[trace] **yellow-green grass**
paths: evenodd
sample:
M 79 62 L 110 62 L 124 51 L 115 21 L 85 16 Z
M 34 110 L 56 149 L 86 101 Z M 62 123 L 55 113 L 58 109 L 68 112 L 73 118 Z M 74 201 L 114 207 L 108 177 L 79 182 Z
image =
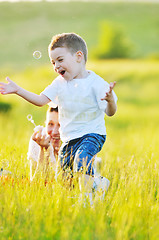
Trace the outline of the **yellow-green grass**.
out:
M 158 124 L 159 120 L 159 113 L 158 109 L 159 99 L 158 91 L 159 87 L 159 70 L 158 66 L 159 62 L 125 60 L 121 61 L 105 61 L 89 62 L 87 68 L 93 70 L 99 74 L 108 82 L 117 81 L 115 91 L 118 97 L 118 110 L 115 116 L 110 118 L 106 117 L 107 135 L 107 140 L 102 150 L 99 155 L 102 159 L 101 170 L 101 174 L 110 180 L 110 187 L 104 201 L 100 201 L 98 197 L 95 197 L 93 207 L 88 204 L 84 205 L 82 201 L 78 201 L 79 191 L 77 184 L 73 190 L 69 190 L 60 180 L 58 183 L 49 181 L 45 186 L 45 176 L 39 175 L 31 184 L 29 180 L 29 164 L 26 155 L 27 154 L 28 142 L 34 126 L 26 118 L 27 114 L 32 114 L 36 124 L 42 124 L 45 119 L 45 112 L 47 107 L 39 108 L 34 106 L 15 96 L 1 96 L 0 101 L 5 101 L 12 104 L 12 110 L 8 113 L 1 113 L 0 124 L 0 142 L 1 146 L 0 157 L 0 164 L 12 172 L 11 178 L 5 179 L 0 178 L 0 239 L 50 239 L 115 239 L 119 240 L 140 239 L 148 239 L 155 240 L 159 238 L 159 153 L 158 149 L 159 141 L 159 128 Z M 54 79 L 55 75 L 49 64 L 38 69 L 27 69 L 21 72 L 10 72 L 11 78 L 24 87 L 35 92 L 39 93 Z M 1 75 L 6 76 L 5 71 Z

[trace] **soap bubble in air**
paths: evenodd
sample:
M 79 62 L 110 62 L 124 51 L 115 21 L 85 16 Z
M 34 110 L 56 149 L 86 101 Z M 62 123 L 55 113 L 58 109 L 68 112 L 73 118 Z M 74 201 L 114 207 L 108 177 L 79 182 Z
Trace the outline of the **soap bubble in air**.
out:
M 42 53 L 41 52 L 36 50 L 35 52 L 34 50 L 33 57 L 36 59 L 40 59 L 42 57 Z

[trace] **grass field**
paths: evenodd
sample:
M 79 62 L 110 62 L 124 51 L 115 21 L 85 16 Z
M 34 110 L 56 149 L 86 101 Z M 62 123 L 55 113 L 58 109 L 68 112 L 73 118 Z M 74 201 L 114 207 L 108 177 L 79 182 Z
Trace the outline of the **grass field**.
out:
M 159 141 L 159 113 L 158 109 L 159 103 L 159 61 L 139 59 L 129 60 L 114 60 L 92 61 L 90 58 L 87 67 L 99 74 L 108 82 L 117 81 L 115 91 L 118 97 L 118 112 L 111 118 L 106 117 L 107 140 L 99 155 L 102 159 L 101 174 L 109 179 L 111 184 L 103 202 L 97 196 L 94 200 L 94 205 L 84 207 L 83 201 L 78 201 L 79 190 L 76 186 L 72 191 L 65 187 L 61 182 L 55 183 L 50 181 L 45 185 L 43 175 L 30 184 L 29 177 L 29 165 L 27 157 L 28 142 L 33 130 L 33 126 L 26 118 L 28 114 L 32 114 L 36 124 L 43 124 L 45 120 L 45 114 L 47 107 L 39 108 L 34 106 L 15 96 L 0 96 L 0 101 L 11 103 L 12 109 L 8 113 L 0 112 L 0 166 L 12 172 L 11 177 L 0 177 L 0 239 L 5 240 L 49 240 L 53 239 L 76 240 L 155 240 L 159 239 L 159 153 L 158 149 Z M 1 68 L 0 75 L 2 80 L 8 75 L 25 89 L 40 93 L 56 76 L 48 62 L 47 53 L 39 60 L 33 59 L 32 54 L 36 48 L 43 52 L 52 34 L 56 33 L 59 26 L 60 32 L 64 30 L 71 31 L 76 30 L 85 37 L 90 48 L 96 43 L 96 33 L 98 21 L 106 16 L 113 21 L 122 23 L 128 34 L 139 46 L 138 54 L 142 56 L 158 50 L 158 38 L 156 38 L 157 30 L 159 5 L 144 4 L 124 5 L 120 4 L 70 3 L 57 4 L 43 3 L 39 4 L 31 3 L 9 4 L 4 2 L 0 6 L 0 27 L 2 34 L 0 47 L 1 51 L 0 58 Z M 51 19 L 54 19 L 53 32 L 51 28 Z M 79 10 L 69 17 L 75 8 Z M 26 40 L 24 45 L 20 42 Z M 2 19 L 6 20 L 2 25 Z
M 129 61 L 112 61 L 90 62 L 87 68 L 92 68 L 102 75 L 107 80 L 117 80 L 116 92 L 119 99 L 117 115 L 112 118 L 106 118 L 107 132 L 108 134 L 107 141 L 101 153 L 98 155 L 102 157 L 102 163 L 101 174 L 109 179 L 111 183 L 108 193 L 103 203 L 96 198 L 94 206 L 85 208 L 81 203 L 79 204 L 77 198 L 69 198 L 77 194 L 77 189 L 70 191 L 56 183 L 51 183 L 44 187 L 44 176 L 31 184 L 27 179 L 29 176 L 29 165 L 26 158 L 28 143 L 33 127 L 26 119 L 27 114 L 31 113 L 34 119 L 37 124 L 44 122 L 46 108 L 39 109 L 13 96 L 5 97 L 5 100 L 14 103 L 12 111 L 8 114 L 1 114 L 0 125 L 1 136 L 0 140 L 1 146 L 0 160 L 2 165 L 12 172 L 13 179 L 0 180 L 0 213 L 1 239 L 152 239 L 156 240 L 159 236 L 158 226 L 159 222 L 159 197 L 158 193 L 159 185 L 159 165 L 158 160 L 159 156 L 158 147 L 159 141 L 158 137 L 159 131 L 158 123 L 159 119 L 159 115 L 158 108 L 159 98 L 157 93 L 159 85 L 159 77 L 158 62 Z M 36 90 L 36 82 L 40 81 L 41 85 L 39 89 L 44 87 L 43 79 L 49 76 L 47 70 L 49 66 L 38 69 L 34 69 L 13 75 L 19 82 L 22 77 L 24 84 L 31 90 Z M 35 85 L 32 83 L 35 78 Z M 20 179 L 24 176 L 24 181 Z

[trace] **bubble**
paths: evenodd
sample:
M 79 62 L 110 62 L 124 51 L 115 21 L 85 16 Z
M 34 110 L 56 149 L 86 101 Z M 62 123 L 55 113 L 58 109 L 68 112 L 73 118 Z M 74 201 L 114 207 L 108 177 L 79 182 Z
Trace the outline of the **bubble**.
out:
M 39 51 L 34 51 L 33 56 L 35 59 L 40 59 L 42 57 L 42 53 Z

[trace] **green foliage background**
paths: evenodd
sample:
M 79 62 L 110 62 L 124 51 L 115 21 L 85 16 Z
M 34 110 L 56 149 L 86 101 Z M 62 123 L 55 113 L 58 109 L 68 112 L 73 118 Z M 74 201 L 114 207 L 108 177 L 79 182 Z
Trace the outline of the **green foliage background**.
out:
M 158 91 L 159 87 L 159 62 L 145 58 L 150 54 L 158 52 L 159 46 L 158 36 L 159 4 L 87 3 L 74 2 L 70 3 L 0 3 L 0 77 L 3 82 L 7 75 L 23 87 L 39 94 L 56 76 L 49 61 L 47 54 L 47 47 L 53 34 L 74 31 L 80 34 L 87 41 L 89 52 L 97 45 L 98 28 L 100 21 L 107 20 L 120 24 L 137 47 L 136 57 L 141 59 L 129 60 L 106 60 L 96 61 L 89 58 L 87 68 L 93 70 L 108 82 L 117 81 L 115 91 L 118 97 L 118 110 L 115 116 L 111 118 L 106 117 L 107 135 L 107 140 L 99 156 L 102 158 L 101 174 L 109 179 L 111 184 L 104 201 L 95 198 L 93 207 L 84 207 L 83 202 L 78 200 L 78 189 L 69 190 L 60 183 L 50 183 L 44 186 L 44 176 L 40 176 L 35 182 L 31 183 L 27 180 L 29 176 L 29 164 L 26 156 L 27 154 L 28 142 L 33 130 L 33 126 L 26 118 L 28 114 L 32 114 L 36 124 L 43 124 L 45 120 L 45 114 L 47 107 L 40 108 L 33 106 L 16 96 L 0 96 L 0 101 L 12 104 L 12 109 L 7 113 L 0 112 L 0 143 L 1 147 L 0 154 L 0 165 L 12 172 L 12 178 L 4 179 L 0 178 L 0 239 L 7 239 L 116 239 L 120 240 L 135 239 L 151 239 L 155 240 L 159 238 L 159 153 L 158 149 L 159 141 L 159 113 L 158 109 L 159 101 Z M 42 51 L 42 59 L 35 60 L 32 55 L 35 50 Z
M 1 34 L 0 43 L 1 49 L 0 62 L 0 66 L 8 66 L 26 67 L 36 64 L 31 54 L 37 49 L 42 52 L 43 56 L 41 60 L 41 64 L 48 63 L 47 48 L 53 35 L 62 32 L 69 32 L 74 31 L 81 35 L 86 40 L 90 52 L 96 46 L 98 41 L 99 25 L 101 21 L 108 21 L 121 26 L 128 37 L 136 45 L 136 56 L 140 57 L 144 57 L 153 52 L 158 52 L 159 46 L 158 38 L 159 34 L 158 29 L 159 21 L 158 16 L 159 6 L 158 4 L 144 3 L 132 4 L 134 3 L 117 3 L 87 2 L 83 3 L 77 2 L 55 2 L 51 3 L 47 2 L 33 3 L 26 2 L 16 3 L 10 3 L 2 2 L 0 5 L 0 30 Z
M 117 24 L 112 25 L 114 24 L 107 22 L 103 21 L 100 25 L 100 30 L 98 39 L 98 43 L 97 48 L 96 46 L 93 52 L 92 50 L 92 58 L 101 59 L 112 59 L 129 58 L 133 58 L 133 57 L 135 54 L 135 47 L 133 43 L 131 42 L 123 31 L 121 27 L 122 26 L 117 26 Z

